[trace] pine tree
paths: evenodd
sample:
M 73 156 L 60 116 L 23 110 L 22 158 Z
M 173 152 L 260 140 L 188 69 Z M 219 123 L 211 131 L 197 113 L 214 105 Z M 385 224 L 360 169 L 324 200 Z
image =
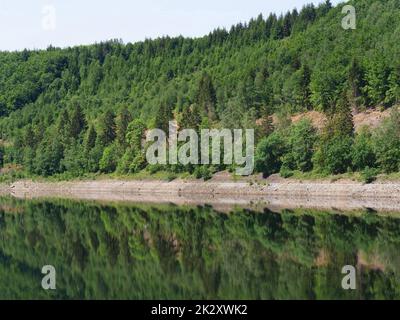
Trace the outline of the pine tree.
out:
M 299 72 L 300 72 L 299 79 L 300 99 L 300 103 L 303 108 L 304 106 L 307 110 L 311 110 L 312 107 L 310 97 L 311 99 L 311 91 L 310 87 L 311 79 L 311 71 L 308 65 L 304 64 L 301 68 Z
M 23 137 L 23 143 L 25 147 L 34 147 L 34 146 L 36 142 L 35 138 L 35 134 L 33 130 L 32 125 L 29 125 L 25 127 L 25 131 Z
M 92 125 L 90 125 L 90 126 L 87 133 L 85 141 L 85 151 L 88 152 L 94 148 L 96 143 L 97 135 L 97 133 L 94 126 Z
M 340 135 L 345 135 L 353 137 L 354 135 L 354 122 L 353 118 L 352 109 L 346 94 L 344 92 L 337 102 L 336 112 L 334 116 L 335 125 L 335 134 Z
M 127 129 L 129 124 L 132 120 L 132 116 L 127 107 L 123 107 L 117 117 L 116 122 L 116 135 L 117 141 L 119 145 L 125 148 L 127 144 L 126 141 L 126 137 Z
M 196 98 L 197 103 L 202 111 L 204 111 L 211 121 L 217 120 L 216 111 L 216 95 L 214 87 L 212 83 L 211 77 L 206 73 L 204 73 L 200 80 Z
M 98 138 L 103 147 L 104 147 L 110 144 L 115 140 L 116 136 L 116 131 L 115 118 L 114 114 L 111 110 L 107 110 L 101 119 L 99 126 L 100 130 Z
M 287 37 L 291 35 L 292 29 L 292 22 L 293 24 L 291 12 L 287 12 L 283 19 L 283 37 Z
M 181 115 L 181 120 L 179 124 L 180 128 L 187 129 L 191 129 L 198 130 L 201 123 L 201 116 L 198 105 L 194 104 L 190 106 L 185 108 L 184 109 Z
M 159 111 L 156 117 L 155 121 L 155 125 L 157 129 L 160 129 L 164 131 L 164 132 L 168 132 L 169 130 L 169 121 L 173 120 L 173 114 L 172 109 L 166 102 L 162 102 L 160 106 Z
M 65 109 L 64 108 L 61 112 L 61 113 L 58 118 L 56 128 L 56 132 L 59 134 L 61 142 L 62 141 L 64 141 L 69 138 L 70 118 L 67 110 Z
M 360 97 L 362 93 L 362 89 L 364 85 L 364 81 L 363 78 L 364 76 L 362 68 L 357 59 L 354 58 L 350 66 L 348 78 L 349 78 L 349 84 L 351 88 L 351 94 L 352 104 L 356 106 L 360 105 L 359 104 L 358 98 Z
M 74 138 L 78 138 L 81 132 L 85 130 L 86 126 L 86 121 L 85 116 L 80 105 L 81 104 L 75 104 L 71 113 L 70 122 L 70 126 L 69 130 L 70 132 L 70 136 Z
M 328 118 L 328 122 L 326 127 L 325 127 L 323 135 L 325 135 L 328 139 L 334 136 L 347 136 L 354 137 L 354 124 L 352 110 L 347 96 L 344 92 L 338 99 L 335 107 L 332 112 L 327 114 Z

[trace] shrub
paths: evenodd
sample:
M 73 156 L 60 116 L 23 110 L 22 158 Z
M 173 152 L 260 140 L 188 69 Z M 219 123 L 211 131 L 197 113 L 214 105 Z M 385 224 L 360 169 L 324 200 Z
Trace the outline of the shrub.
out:
M 362 171 L 361 176 L 364 182 L 368 184 L 374 182 L 376 179 L 379 172 L 379 170 L 372 168 L 367 167 Z
M 312 125 L 311 121 L 307 119 L 303 119 L 298 123 L 292 126 L 289 131 L 287 140 L 288 142 L 288 153 L 284 156 L 283 161 L 283 165 L 289 169 L 294 170 L 299 170 L 304 172 L 312 170 L 313 165 L 312 158 L 314 150 L 314 146 L 317 139 L 317 136 L 315 128 Z
M 375 155 L 371 132 L 365 127 L 360 132 L 355 138 L 352 150 L 352 157 L 353 169 L 357 171 L 361 171 L 367 168 L 367 167 L 371 168 L 375 167 L 376 163 L 376 155 Z
M 284 178 L 288 178 L 292 177 L 294 173 L 292 173 L 294 172 L 285 166 L 282 166 L 280 172 L 280 176 Z
M 115 171 L 116 170 L 118 158 L 116 145 L 112 144 L 104 149 L 103 155 L 99 163 L 100 170 L 105 173 L 110 173 Z
M 286 149 L 286 144 L 285 140 L 282 134 L 278 131 L 276 131 L 269 136 L 261 140 L 257 147 L 255 157 L 255 166 L 257 171 L 262 173 L 266 176 L 279 172 L 282 165 L 282 158 L 285 153 Z
M 325 139 L 321 139 L 318 149 L 313 158 L 314 165 L 319 171 L 326 172 L 330 174 L 339 174 L 347 172 L 349 167 L 351 167 L 352 163 L 352 157 L 351 155 L 353 139 L 349 136 L 343 135 L 338 135 Z
M 373 143 L 378 165 L 383 171 L 387 173 L 396 172 L 400 169 L 400 113 L 397 108 L 392 111 L 391 116 L 387 119 L 383 123 L 380 128 L 378 128 L 373 137 Z

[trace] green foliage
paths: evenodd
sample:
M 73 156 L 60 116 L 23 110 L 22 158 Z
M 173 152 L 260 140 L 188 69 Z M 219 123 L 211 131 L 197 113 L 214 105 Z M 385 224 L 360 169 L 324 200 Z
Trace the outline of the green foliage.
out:
M 292 126 L 289 130 L 287 138 L 287 143 L 288 149 L 283 159 L 283 166 L 288 169 L 293 170 L 299 170 L 305 172 L 312 170 L 313 165 L 312 163 L 312 159 L 314 152 L 314 146 L 316 142 L 317 138 L 317 133 L 315 129 L 309 120 L 303 119 L 298 123 Z
M 321 135 L 319 140 L 318 147 L 313 157 L 314 167 L 319 171 L 331 174 L 340 174 L 352 169 L 352 156 L 354 129 L 353 118 L 349 102 L 346 95 L 343 93 L 336 103 L 337 103 L 333 113 L 328 114 L 328 122 Z
M 377 169 L 373 168 L 366 167 L 361 173 L 362 178 L 364 182 L 368 184 L 373 182 L 376 180 L 378 173 L 379 173 Z
M 207 166 L 196 166 L 193 174 L 196 179 L 201 179 L 207 180 L 211 179 L 212 175 L 211 169 Z
M 284 162 L 281 168 L 279 173 L 281 177 L 285 178 L 289 178 L 293 176 L 294 174 L 293 170 L 289 169 L 287 165 Z
M 99 130 L 98 139 L 99 139 L 99 143 L 104 146 L 107 146 L 113 142 L 116 137 L 116 132 L 115 117 L 113 112 L 109 110 L 100 118 Z
M 265 177 L 279 172 L 282 164 L 282 158 L 286 151 L 286 142 L 281 132 L 276 131 L 269 136 L 265 138 L 263 138 L 257 146 L 255 156 L 255 162 L 256 170 L 263 173 Z
M 356 136 L 354 142 L 352 150 L 352 157 L 353 169 L 357 171 L 361 171 L 367 168 L 373 168 L 376 164 L 376 158 L 371 131 L 365 126 Z
M 105 148 L 101 159 L 100 160 L 99 164 L 99 168 L 101 172 L 108 173 L 114 172 L 116 170 L 119 158 L 118 155 L 118 149 L 116 145 L 117 144 L 112 144 Z
M 118 158 L 115 165 L 105 167 L 131 172 L 143 167 L 143 154 L 137 153 L 141 143 L 129 141 L 128 134 L 134 130 L 128 127 L 133 118 L 139 119 L 145 128 L 159 128 L 167 132 L 169 120 L 176 120 L 181 128 L 234 128 L 256 129 L 256 141 L 265 145 L 273 128 L 271 121 L 272 115 L 315 110 L 324 111 L 330 119 L 328 126 L 319 140 L 328 145 L 318 149 L 315 158 L 324 171 L 341 172 L 349 167 L 359 171 L 368 166 L 390 172 L 399 170 L 397 145 L 394 136 L 380 144 L 375 140 L 383 137 L 383 133 L 373 134 L 375 163 L 368 143 L 359 138 L 352 149 L 353 165 L 348 163 L 347 156 L 341 158 L 344 163 L 324 166 L 326 152 L 332 156 L 351 145 L 349 138 L 354 136 L 351 114 L 354 107 L 359 109 L 375 106 L 391 107 L 400 101 L 399 33 L 400 9 L 397 0 L 389 0 L 382 3 L 371 0 L 358 0 L 357 5 L 357 32 L 343 31 L 340 25 L 342 4 L 334 8 L 328 0 L 317 6 L 311 4 L 278 16 L 271 14 L 265 18 L 261 15 L 245 24 L 239 23 L 229 30 L 218 29 L 201 38 L 166 37 L 132 44 L 113 40 L 93 45 L 62 49 L 51 47 L 42 51 L 0 52 L 0 124 L 1 138 L 5 143 L 3 158 L 5 164 L 22 165 L 29 174 L 52 175 L 71 170 L 76 173 L 96 172 L 104 155 L 104 149 L 116 143 Z M 312 168 L 310 158 L 312 134 L 304 128 L 306 137 L 300 138 L 301 133 L 288 132 L 283 145 L 270 152 L 264 150 L 258 152 L 259 169 L 267 174 L 280 171 L 283 162 L 286 169 L 307 171 Z M 164 170 L 193 172 L 193 168 L 179 168 L 171 166 Z M 342 143 L 337 136 L 338 131 L 345 136 Z M 288 126 L 277 125 L 278 131 Z M 82 170 L 76 169 L 83 161 Z M 272 158 L 262 159 L 262 154 Z
M 400 168 L 400 112 L 398 108 L 393 109 L 390 117 L 384 121 L 384 124 L 375 132 L 374 137 L 374 147 L 377 159 L 377 163 L 382 170 L 387 173 L 398 172 Z
M 61 164 L 63 157 L 63 146 L 58 139 L 53 139 L 49 141 L 44 140 L 38 147 L 35 158 L 33 161 L 34 173 L 39 175 L 46 176 L 50 176 L 62 172 L 62 168 Z
M 76 103 L 73 108 L 72 111 L 70 118 L 70 134 L 72 138 L 77 139 L 83 130 L 84 131 L 86 128 L 86 119 L 84 114 L 80 105 Z
M 347 172 L 352 165 L 352 160 L 351 156 L 352 146 L 353 141 L 351 137 L 347 136 L 338 135 L 328 138 L 322 138 L 319 144 L 319 146 L 313 158 L 314 165 L 317 170 L 322 172 L 326 172 L 330 174 L 339 174 Z
M 125 138 L 128 145 L 136 151 L 134 152 L 138 152 L 142 150 L 142 143 L 145 138 L 145 133 L 146 127 L 142 120 L 138 119 L 137 119 L 129 123 L 129 124 L 127 129 Z
M 129 108 L 123 107 L 117 117 L 116 122 L 116 139 L 118 143 L 122 148 L 126 148 L 127 146 L 126 136 L 127 134 L 128 126 L 132 120 L 132 116 L 128 109 Z
M 95 147 L 97 138 L 97 133 L 94 126 L 92 125 L 90 126 L 85 139 L 85 150 L 87 154 L 89 152 Z
M 195 99 L 199 106 L 201 111 L 212 121 L 216 120 L 216 104 L 217 102 L 215 90 L 210 76 L 208 73 L 204 73 L 201 77 L 197 93 Z

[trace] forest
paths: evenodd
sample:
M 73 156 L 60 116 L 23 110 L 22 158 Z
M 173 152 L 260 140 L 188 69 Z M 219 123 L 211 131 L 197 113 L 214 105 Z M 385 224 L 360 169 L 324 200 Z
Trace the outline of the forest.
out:
M 324 174 L 360 172 L 368 182 L 378 174 L 400 172 L 400 115 L 397 109 L 400 97 L 400 0 L 366 0 L 350 1 L 357 13 L 357 29 L 345 31 L 341 25 L 343 4 L 334 6 L 327 0 L 317 5 L 308 5 L 281 15 L 259 16 L 245 23 L 239 23 L 228 30 L 218 29 L 201 38 L 168 37 L 125 44 L 118 39 L 95 44 L 61 49 L 50 46 L 45 50 L 26 50 L 18 52 L 0 52 L 0 160 L 3 175 L 10 173 L 17 176 L 59 176 L 65 178 L 97 174 L 129 175 L 144 172 L 151 174 L 163 171 L 173 174 L 189 174 L 197 178 L 210 178 L 216 171 L 233 170 L 233 166 L 151 165 L 146 164 L 143 137 L 147 129 L 158 128 L 167 131 L 169 120 L 176 120 L 180 128 L 232 128 L 255 129 L 257 143 L 255 161 L 257 170 L 266 176 L 276 173 L 288 178 L 295 172 L 314 172 Z M 354 130 L 353 113 L 371 108 L 392 109 L 391 116 L 375 129 L 366 127 L 359 131 Z M 323 112 L 328 120 L 323 130 L 317 130 L 310 121 L 290 122 L 290 115 L 311 110 Z

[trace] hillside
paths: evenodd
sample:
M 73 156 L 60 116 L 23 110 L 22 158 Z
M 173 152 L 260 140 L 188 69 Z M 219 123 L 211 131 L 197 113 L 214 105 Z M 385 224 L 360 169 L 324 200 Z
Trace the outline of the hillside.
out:
M 278 17 L 272 14 L 265 18 L 261 15 L 245 24 L 239 24 L 228 30 L 218 29 L 201 38 L 163 38 L 132 44 L 124 44 L 116 40 L 92 45 L 62 49 L 51 47 L 44 51 L 0 52 L 0 126 L 3 145 L 1 153 L 5 165 L 20 165 L 26 174 L 44 175 L 65 174 L 80 176 L 90 172 L 121 173 L 134 173 L 146 167 L 137 137 L 147 128 L 166 128 L 169 120 L 176 118 L 182 127 L 256 128 L 259 145 L 257 149 L 257 169 L 267 175 L 282 170 L 320 170 L 332 173 L 369 168 L 390 172 L 399 170 L 400 147 L 394 142 L 381 150 L 378 141 L 387 131 L 368 134 L 357 140 L 351 123 L 351 109 L 363 110 L 375 107 L 388 108 L 400 102 L 400 0 L 375 1 L 371 0 L 351 2 L 357 8 L 357 30 L 344 30 L 341 26 L 343 4 L 333 8 L 328 0 L 316 7 L 310 5 Z M 272 128 L 270 123 L 257 124 L 260 118 L 265 119 L 273 114 L 282 120 L 294 114 L 311 110 L 323 112 L 329 120 L 326 135 L 317 136 L 307 124 L 294 128 L 283 120 Z M 201 168 L 172 166 L 166 169 L 175 172 L 190 172 L 200 177 L 225 168 Z M 361 138 L 361 159 L 337 157 L 335 153 L 351 154 Z M 302 135 L 303 149 L 293 151 L 293 146 L 298 144 L 281 137 L 291 137 L 285 130 L 289 130 L 295 139 Z M 386 126 L 394 140 L 398 133 L 391 130 L 398 125 L 396 118 Z M 151 167 L 149 171 L 154 172 L 161 168 Z M 330 146 L 334 149 L 325 150 L 322 146 Z M 347 143 L 338 147 L 338 141 Z

